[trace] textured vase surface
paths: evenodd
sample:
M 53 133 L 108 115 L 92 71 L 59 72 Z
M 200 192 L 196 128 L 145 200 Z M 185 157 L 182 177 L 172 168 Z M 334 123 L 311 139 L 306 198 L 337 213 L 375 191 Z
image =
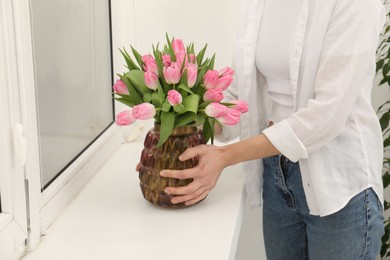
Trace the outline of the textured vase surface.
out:
M 158 148 L 155 147 L 159 141 L 160 135 L 160 125 L 155 125 L 146 135 L 144 143 L 144 147 L 141 154 L 139 177 L 141 190 L 145 199 L 153 204 L 165 207 L 176 208 L 186 207 L 185 203 L 173 204 L 170 202 L 174 195 L 169 195 L 164 192 L 165 187 L 176 187 L 188 185 L 193 179 L 187 179 L 183 180 L 172 178 L 161 177 L 159 173 L 161 170 L 168 169 L 175 169 L 180 170 L 190 168 L 192 168 L 197 165 L 198 159 L 196 158 L 185 161 L 180 161 L 178 158 L 187 148 L 197 146 L 205 143 L 202 131 L 196 127 L 190 126 L 185 126 L 174 129 L 166 142 Z

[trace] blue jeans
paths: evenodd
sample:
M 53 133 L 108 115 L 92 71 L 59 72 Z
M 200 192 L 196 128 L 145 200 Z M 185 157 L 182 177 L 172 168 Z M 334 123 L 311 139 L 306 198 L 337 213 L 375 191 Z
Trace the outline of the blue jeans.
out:
M 353 197 L 343 209 L 333 214 L 323 217 L 310 215 L 302 184 L 301 175 L 298 163 L 293 163 L 283 156 L 275 156 L 264 159 L 263 210 L 263 228 L 267 260 L 300 260 L 304 259 L 321 260 L 352 260 L 365 259 L 374 260 L 379 253 L 381 242 L 381 238 L 384 233 L 383 214 L 383 209 L 374 191 L 370 188 Z

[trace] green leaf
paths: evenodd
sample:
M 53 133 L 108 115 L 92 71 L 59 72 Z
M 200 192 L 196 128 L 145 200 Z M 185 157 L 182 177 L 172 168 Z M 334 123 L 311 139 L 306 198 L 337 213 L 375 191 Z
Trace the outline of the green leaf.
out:
M 383 175 L 383 178 L 382 176 L 384 188 L 387 188 L 390 184 L 390 175 L 388 171 Z
M 191 112 L 188 112 L 184 114 L 179 116 L 176 122 L 175 127 L 178 127 L 188 125 L 193 122 L 196 118 L 196 114 L 195 114 Z
M 142 59 L 142 56 L 132 47 L 134 46 L 130 46 L 134 55 L 135 59 L 136 59 L 138 64 L 139 64 L 140 68 L 143 68 L 144 67 L 144 63 Z
M 211 135 L 210 140 L 211 138 L 211 144 L 214 144 L 214 127 L 216 120 L 216 119 L 209 117 L 208 116 L 208 120 L 210 125 L 211 131 Z
M 173 62 L 176 62 L 176 56 L 173 49 L 171 42 L 171 40 L 169 38 L 168 34 L 166 34 L 166 38 L 168 47 L 168 52 L 171 58 L 172 63 Z
M 195 121 L 195 126 L 200 126 L 204 124 L 205 122 L 206 116 L 204 115 L 198 115 L 200 114 L 196 115 L 196 120 L 195 118 L 196 123 Z
M 382 73 L 383 77 L 386 77 L 390 69 L 390 67 L 388 63 L 384 65 L 383 65 L 382 69 Z
M 195 94 L 194 95 L 190 95 L 185 98 L 184 99 L 182 103 L 185 108 L 185 111 L 188 112 L 192 112 L 195 114 L 196 114 L 198 110 L 198 106 L 200 98 L 200 96 Z
M 119 50 L 124 58 L 126 62 L 127 66 L 128 69 L 131 70 L 136 70 L 138 69 L 139 71 L 139 68 L 134 62 L 130 56 L 125 49 L 126 48 L 123 48 L 123 52 L 120 48 Z
M 386 137 L 388 138 L 385 138 L 383 144 L 384 148 L 389 147 L 390 145 L 390 137 Z
M 211 103 L 213 102 L 211 101 L 205 101 L 199 105 L 199 109 L 204 109 Z
M 382 131 L 384 131 L 389 125 L 390 117 L 390 113 L 386 112 L 388 113 L 385 113 L 381 116 L 380 121 Z
M 213 70 L 214 68 L 214 66 L 216 54 L 214 54 L 211 59 L 209 65 L 207 66 L 208 68 L 208 70 Z
M 133 107 L 135 104 L 131 101 L 127 99 L 123 98 L 113 98 L 116 100 L 119 102 L 120 102 L 129 107 Z
M 152 103 L 156 108 L 160 108 L 162 105 L 164 101 L 164 99 L 159 98 L 161 97 L 157 92 L 153 92 L 155 93 L 152 93 Z
M 154 52 L 154 54 L 156 62 L 158 69 L 158 70 L 160 81 L 165 92 L 166 93 L 170 90 L 170 86 L 169 85 L 166 81 L 163 72 L 163 68 L 164 68 L 162 60 L 162 55 L 161 53 L 157 48 Z
M 180 84 L 178 88 L 179 89 L 183 90 L 189 93 L 190 94 L 194 95 L 195 93 L 187 86 L 183 84 Z
M 171 107 L 170 103 L 167 101 L 163 103 L 162 110 L 164 112 L 169 112 L 169 111 Z
M 202 67 L 198 72 L 197 80 L 195 86 L 196 88 L 199 85 L 207 71 L 207 67 Z
M 173 107 L 175 112 L 179 114 L 184 114 L 186 111 L 185 106 L 184 108 L 183 104 L 178 104 L 180 105 L 177 105 Z
M 126 76 L 132 84 L 132 85 L 136 87 L 138 91 L 142 94 L 142 96 L 153 91 L 146 86 L 144 78 L 144 72 L 139 70 L 131 70 L 125 74 Z
M 388 104 L 390 104 L 390 100 L 387 101 L 378 108 L 378 114 L 384 106 Z
M 205 143 L 209 143 L 207 142 L 211 139 L 212 133 L 211 126 L 209 120 L 205 120 L 204 124 L 203 125 L 203 132 L 205 140 Z
M 384 59 L 381 59 L 377 61 L 376 66 L 376 72 L 378 73 L 379 70 L 383 68 L 382 67 L 384 63 Z
M 182 85 L 187 86 L 188 84 L 188 75 L 186 67 L 184 70 L 185 71 L 181 70 L 182 71 L 183 71 L 181 78 L 179 84 Z
M 161 117 L 160 134 L 160 138 L 158 143 L 156 146 L 156 148 L 161 146 L 169 137 L 174 127 L 175 119 L 175 117 L 173 113 L 167 112 L 161 112 Z
M 197 56 L 196 55 L 197 63 L 198 65 L 202 64 L 203 59 L 206 51 L 207 49 L 207 44 L 206 44 L 203 49 L 199 52 Z
M 148 93 L 144 95 L 143 98 L 144 102 L 151 103 L 152 99 L 152 93 Z
M 138 91 L 132 84 L 128 78 L 122 75 L 120 75 L 118 74 L 121 79 L 126 85 L 129 92 L 129 97 L 130 97 L 132 102 L 136 105 L 137 105 L 144 102 L 143 99 L 143 95 L 141 95 Z

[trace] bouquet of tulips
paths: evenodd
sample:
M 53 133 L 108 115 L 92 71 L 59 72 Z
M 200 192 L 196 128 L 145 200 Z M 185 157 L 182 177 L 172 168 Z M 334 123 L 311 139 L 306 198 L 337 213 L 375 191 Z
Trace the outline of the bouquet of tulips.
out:
M 128 71 L 122 74 L 118 74 L 119 78 L 113 86 L 115 99 L 131 108 L 120 113 L 116 117 L 116 124 L 122 126 L 131 124 L 137 120 L 145 120 L 154 118 L 156 124 L 160 124 L 160 139 L 157 147 L 163 144 L 168 138 L 173 128 L 189 125 L 194 126 L 203 126 L 203 131 L 206 142 L 211 139 L 212 144 L 214 137 L 214 124 L 236 125 L 239 121 L 241 114 L 249 111 L 246 101 L 232 100 L 227 103 L 223 103 L 223 91 L 229 87 L 233 80 L 234 71 L 228 67 L 218 70 L 214 70 L 215 53 L 211 58 L 204 59 L 207 45 L 196 55 L 193 43 L 186 47 L 180 39 L 170 39 L 167 34 L 167 43 L 161 52 L 158 45 L 153 47 L 153 55 L 141 55 L 131 46 L 135 61 L 124 48 L 120 50 L 126 62 Z

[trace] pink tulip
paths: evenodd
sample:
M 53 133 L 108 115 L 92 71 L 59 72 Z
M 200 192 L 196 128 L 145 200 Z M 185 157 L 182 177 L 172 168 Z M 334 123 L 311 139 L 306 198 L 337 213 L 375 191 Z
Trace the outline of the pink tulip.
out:
M 142 55 L 142 60 L 144 63 L 144 71 L 148 72 L 151 71 L 158 75 L 158 69 L 157 64 L 153 56 L 149 55 L 144 55 L 143 57 Z
M 150 119 L 154 117 L 156 113 L 155 108 L 152 104 L 148 103 L 142 103 L 133 107 L 132 111 L 134 118 L 142 120 L 145 120 Z
M 210 117 L 215 117 L 215 118 L 224 116 L 225 115 L 228 113 L 228 107 L 219 103 L 210 103 L 205 109 L 205 113 Z
M 241 114 L 242 113 L 237 110 L 228 108 L 228 113 L 220 117 L 216 117 L 217 120 L 221 123 L 227 125 L 235 125 L 239 123 Z
M 185 60 L 185 67 L 187 67 L 193 64 L 197 65 L 196 64 L 196 58 L 195 54 L 188 54 Z
M 168 84 L 176 84 L 180 81 L 181 75 L 180 67 L 176 62 L 172 62 L 172 64 L 168 67 L 164 67 L 163 73 L 164 73 L 165 80 L 166 80 Z
M 170 55 L 165 54 L 163 55 L 162 56 L 162 60 L 164 67 L 169 67 L 171 64 L 172 63 Z
M 182 103 L 182 97 L 180 93 L 178 91 L 174 90 L 170 90 L 169 92 L 168 90 L 167 96 L 168 102 L 173 106 L 178 105 Z
M 151 71 L 146 71 L 144 74 L 144 78 L 146 86 L 150 89 L 155 90 L 158 88 L 159 82 L 158 76 L 153 72 Z
M 232 100 L 230 101 L 229 102 L 229 103 L 233 103 L 235 105 L 231 106 L 229 107 L 236 110 L 237 110 L 242 113 L 244 113 L 248 112 L 248 103 L 246 101 L 240 100 Z
M 207 90 L 208 89 L 215 88 L 218 78 L 218 71 L 214 70 L 210 70 L 208 71 L 207 71 L 203 78 L 204 82 L 204 84 Z
M 133 115 L 132 110 L 125 110 L 116 115 L 116 124 L 119 126 L 124 126 L 129 125 L 135 122 L 136 118 Z
M 233 81 L 233 77 L 229 75 L 224 75 L 219 78 L 218 78 L 214 87 L 214 88 L 218 88 L 224 90 L 228 88 L 231 84 Z
M 198 71 L 197 70 L 197 66 L 194 64 L 190 64 L 187 68 L 188 85 L 189 88 L 192 88 L 195 84 L 197 80 Z
M 230 67 L 226 67 L 222 69 L 219 71 L 219 76 L 228 75 L 232 76 L 233 78 L 234 72 Z
M 172 42 L 172 47 L 175 53 L 178 52 L 184 52 L 182 51 L 186 52 L 186 51 L 183 41 L 180 39 L 174 39 Z
M 180 52 L 175 52 L 176 58 L 176 62 L 180 67 L 181 68 L 183 64 L 184 60 L 187 60 L 186 56 L 187 54 L 184 50 L 184 52 L 182 51 Z
M 220 102 L 224 97 L 222 89 L 208 89 L 205 93 L 203 97 L 204 100 L 207 101 Z
M 115 93 L 120 94 L 124 94 L 129 95 L 129 92 L 126 85 L 125 84 L 122 80 L 118 79 L 115 83 L 113 87 Z

